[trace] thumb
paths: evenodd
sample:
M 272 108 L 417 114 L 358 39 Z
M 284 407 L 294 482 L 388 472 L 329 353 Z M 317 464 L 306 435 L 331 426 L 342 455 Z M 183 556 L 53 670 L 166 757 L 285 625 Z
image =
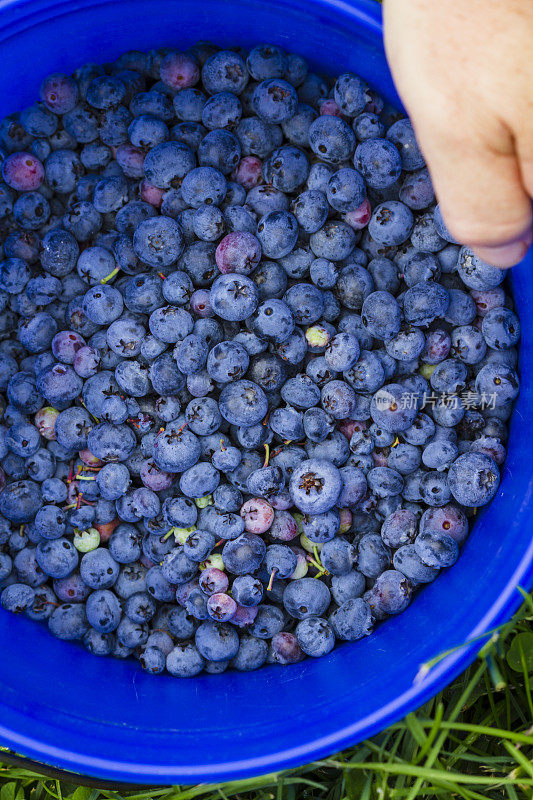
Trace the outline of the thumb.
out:
M 509 147 L 509 152 L 497 153 L 473 134 L 464 134 L 464 139 L 455 132 L 444 136 L 442 130 L 436 131 L 421 129 L 417 134 L 430 171 L 445 223 L 451 233 L 458 241 L 471 247 L 478 256 L 494 266 L 507 267 L 514 265 L 524 257 L 531 242 L 533 218 L 531 200 L 523 185 L 519 165 L 514 147 Z

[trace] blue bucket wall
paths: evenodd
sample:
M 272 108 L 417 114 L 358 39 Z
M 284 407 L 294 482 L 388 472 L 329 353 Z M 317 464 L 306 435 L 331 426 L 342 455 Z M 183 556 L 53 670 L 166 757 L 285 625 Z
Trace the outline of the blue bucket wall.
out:
M 0 744 L 48 763 L 115 781 L 158 783 L 187 783 L 239 778 L 300 764 L 334 752 L 374 733 L 414 709 L 449 682 L 474 658 L 478 645 L 467 646 L 441 662 L 421 683 L 414 682 L 420 665 L 446 649 L 462 643 L 506 620 L 521 601 L 517 585 L 529 587 L 533 580 L 533 544 L 529 519 L 533 510 L 533 475 L 530 446 L 533 388 L 526 379 L 513 416 L 509 456 L 498 495 L 478 521 L 457 565 L 428 586 L 404 614 L 385 623 L 367 640 L 337 648 L 329 657 L 284 668 L 270 667 L 248 674 L 229 673 L 186 680 L 146 676 L 134 662 L 98 659 L 76 646 L 54 640 L 43 627 L 0 611 Z M 179 2 L 172 0 L 81 0 L 54 2 L 0 2 L 0 117 L 34 101 L 42 75 L 54 70 L 69 70 L 86 61 L 107 61 L 127 49 L 185 45 L 199 38 L 230 44 L 272 41 L 300 53 L 332 74 L 351 69 L 360 73 L 391 100 L 396 97 L 383 55 L 378 6 L 370 0 L 349 3 L 308 0 L 249 2 L 242 0 Z M 512 274 L 518 310 L 526 322 L 533 299 L 530 258 Z M 527 378 L 532 365 L 532 328 L 525 326 L 521 348 L 521 374 Z

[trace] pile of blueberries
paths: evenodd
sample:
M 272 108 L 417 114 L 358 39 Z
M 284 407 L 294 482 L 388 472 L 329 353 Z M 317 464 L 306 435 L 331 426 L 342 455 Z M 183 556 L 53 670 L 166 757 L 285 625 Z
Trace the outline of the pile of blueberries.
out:
M 227 51 L 202 42 L 185 50 L 130 51 L 108 65 L 84 64 L 71 75 L 53 74 L 42 82 L 39 102 L 0 122 L 0 232 L 4 257 L 0 264 L 0 598 L 3 608 L 43 622 L 62 640 L 79 640 L 94 655 L 135 656 L 146 671 L 180 676 L 255 669 L 266 663 L 291 664 L 368 635 L 376 622 L 404 611 L 416 589 L 455 562 L 475 511 L 495 496 L 506 451 L 507 421 L 520 385 L 516 370 L 520 325 L 502 283 L 505 275 L 456 243 L 445 227 L 411 124 L 352 72 L 331 81 L 311 71 L 301 57 L 269 44 Z

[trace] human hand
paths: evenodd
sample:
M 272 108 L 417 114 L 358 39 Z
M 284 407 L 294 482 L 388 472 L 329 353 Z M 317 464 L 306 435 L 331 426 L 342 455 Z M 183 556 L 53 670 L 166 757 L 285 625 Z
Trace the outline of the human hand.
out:
M 470 246 L 484 261 L 507 268 L 522 259 L 532 241 L 533 153 L 533 63 L 528 55 L 533 39 L 533 3 L 521 0 L 386 0 L 384 10 L 386 51 L 397 88 L 413 123 L 419 144 L 425 156 L 447 226 L 457 240 Z

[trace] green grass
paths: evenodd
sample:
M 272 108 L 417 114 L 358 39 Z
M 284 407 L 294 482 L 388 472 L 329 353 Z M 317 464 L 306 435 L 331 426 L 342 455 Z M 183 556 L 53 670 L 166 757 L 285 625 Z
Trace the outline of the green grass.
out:
M 132 800 L 260 800 L 412 800 L 418 798 L 445 800 L 456 798 L 467 800 L 533 800 L 533 595 L 525 596 L 524 604 L 513 620 L 501 628 L 482 649 L 476 662 L 445 690 L 418 710 L 377 736 L 336 755 L 297 769 L 239 782 L 212 785 L 182 786 L 121 792 L 77 786 L 73 783 L 44 778 L 35 772 L 0 764 L 0 800 L 92 800 L 128 798 Z

